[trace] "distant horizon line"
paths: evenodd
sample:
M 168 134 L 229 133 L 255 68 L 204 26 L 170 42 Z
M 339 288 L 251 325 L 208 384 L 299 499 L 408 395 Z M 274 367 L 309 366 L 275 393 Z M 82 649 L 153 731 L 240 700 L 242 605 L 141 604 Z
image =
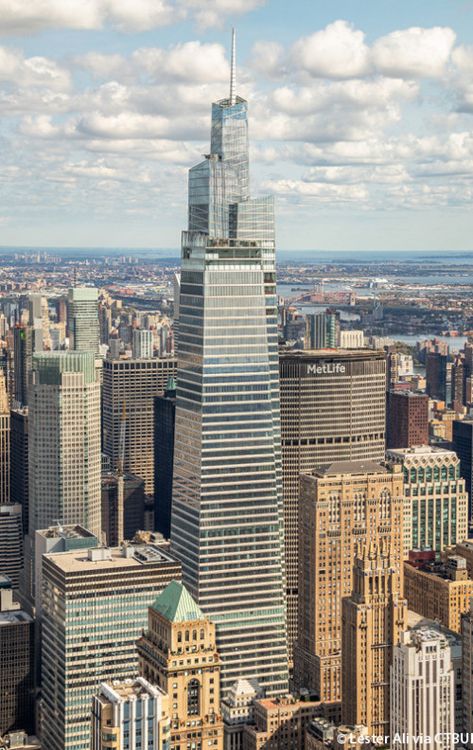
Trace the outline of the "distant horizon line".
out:
M 22 251 L 32 251 L 30 252 L 59 250 L 66 251 L 92 251 L 97 250 L 109 252 L 123 253 L 129 251 L 137 252 L 138 251 L 169 253 L 180 255 L 180 247 L 140 246 L 109 246 L 97 245 L 93 246 L 85 245 L 15 245 L 7 244 L 5 245 L 0 245 L 0 252 L 9 251 L 13 252 Z M 449 248 L 439 249 L 425 249 L 420 248 L 414 249 L 406 249 L 402 248 L 392 249 L 336 249 L 316 248 L 306 249 L 298 248 L 292 249 L 282 248 L 278 248 L 276 252 L 283 253 L 332 253 L 336 254 L 349 253 L 430 253 L 434 254 L 445 253 L 452 253 L 457 256 L 460 255 L 468 255 L 473 253 L 473 248 L 465 250 L 454 250 Z

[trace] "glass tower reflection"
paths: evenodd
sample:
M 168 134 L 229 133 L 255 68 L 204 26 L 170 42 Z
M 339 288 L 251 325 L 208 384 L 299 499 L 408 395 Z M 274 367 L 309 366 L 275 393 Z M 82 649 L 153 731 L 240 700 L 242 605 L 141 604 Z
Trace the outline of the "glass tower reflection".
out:
M 211 151 L 203 162 L 190 170 L 188 231 L 183 232 L 173 503 L 171 537 L 173 550 L 182 561 L 184 581 L 208 616 L 217 624 L 218 648 L 223 660 L 222 687 L 224 693 L 238 677 L 256 679 L 267 696 L 287 693 L 288 685 L 284 584 L 275 249 L 273 199 L 249 199 L 248 117 L 246 101 L 234 94 L 234 52 L 230 97 L 212 105 Z

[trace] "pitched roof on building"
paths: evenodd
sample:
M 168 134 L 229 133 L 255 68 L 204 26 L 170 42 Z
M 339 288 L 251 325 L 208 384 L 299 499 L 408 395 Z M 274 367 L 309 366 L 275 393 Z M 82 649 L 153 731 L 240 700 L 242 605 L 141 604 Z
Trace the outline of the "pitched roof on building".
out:
M 152 605 L 153 609 L 171 622 L 190 622 L 205 619 L 205 615 L 182 583 L 175 581 L 171 581 L 168 585 L 156 599 Z

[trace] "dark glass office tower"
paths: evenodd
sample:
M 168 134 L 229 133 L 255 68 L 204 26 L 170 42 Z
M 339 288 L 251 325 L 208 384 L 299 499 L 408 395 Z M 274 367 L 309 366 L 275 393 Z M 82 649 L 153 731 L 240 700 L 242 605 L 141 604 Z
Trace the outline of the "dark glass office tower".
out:
M 247 102 L 235 94 L 233 55 L 231 96 L 212 105 L 211 150 L 203 162 L 189 171 L 189 225 L 182 238 L 182 268 L 179 313 L 178 372 L 171 541 L 173 550 L 182 562 L 184 582 L 204 611 L 217 625 L 217 646 L 222 658 L 222 694 L 240 677 L 257 680 L 267 696 L 288 693 L 288 674 L 284 584 L 275 247 L 273 201 L 269 198 L 249 199 L 248 121 Z
M 460 460 L 460 474 L 465 480 L 465 487 L 467 491 L 469 503 L 468 516 L 470 528 L 473 520 L 473 417 L 468 417 L 462 420 L 454 420 L 452 426 L 452 447 Z
M 28 407 L 19 407 L 11 411 L 10 456 L 10 491 L 11 502 L 21 504 L 22 510 L 23 527 L 24 533 L 28 532 L 29 524 L 28 461 Z
M 34 349 L 33 332 L 32 326 L 18 325 L 13 329 L 14 353 L 14 400 L 21 406 L 26 406 L 28 403 L 28 391 L 30 383 L 32 367 L 32 358 Z
M 170 378 L 163 396 L 156 396 L 154 402 L 154 418 L 155 422 L 154 437 L 155 467 L 155 529 L 163 534 L 166 538 L 170 538 L 171 526 L 172 492 L 173 482 L 174 446 L 176 401 L 176 383 L 174 378 Z

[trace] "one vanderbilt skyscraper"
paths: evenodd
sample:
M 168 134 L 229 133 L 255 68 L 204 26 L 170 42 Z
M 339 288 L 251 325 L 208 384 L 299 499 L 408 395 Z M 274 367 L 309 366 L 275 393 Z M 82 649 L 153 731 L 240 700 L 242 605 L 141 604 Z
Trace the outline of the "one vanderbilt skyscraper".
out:
M 183 232 L 174 477 L 171 537 L 173 549 L 183 563 L 183 579 L 204 611 L 217 626 L 218 649 L 222 659 L 222 684 L 223 694 L 240 677 L 257 680 L 262 691 L 271 696 L 287 693 L 288 685 L 284 585 L 275 250 L 273 199 L 249 198 L 248 105 L 235 91 L 235 36 L 233 32 L 230 96 L 212 105 L 211 148 L 205 160 L 190 170 L 188 230 Z

